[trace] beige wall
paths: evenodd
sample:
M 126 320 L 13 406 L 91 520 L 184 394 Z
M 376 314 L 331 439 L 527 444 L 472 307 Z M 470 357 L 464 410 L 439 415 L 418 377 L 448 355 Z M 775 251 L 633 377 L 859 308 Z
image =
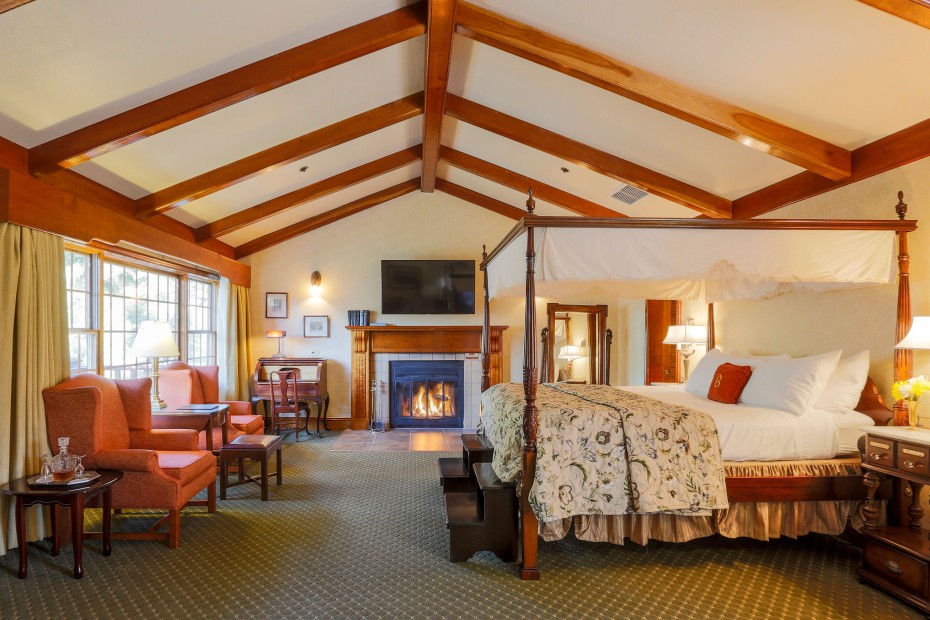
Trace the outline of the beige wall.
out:
M 851 354 L 868 348 L 871 355 L 871 374 L 889 403 L 893 377 L 892 362 L 895 333 L 896 284 L 866 289 L 818 294 L 803 294 L 756 302 L 732 302 L 715 306 L 718 343 L 727 349 L 760 354 L 788 353 L 792 355 L 813 354 L 838 349 Z M 930 214 L 930 158 L 784 208 L 766 215 L 771 218 L 893 219 L 898 190 L 905 191 L 905 201 L 909 204 L 908 219 L 926 220 Z M 930 224 L 925 224 L 908 237 L 911 260 L 911 290 L 913 315 L 930 315 Z M 930 373 L 930 355 L 926 352 L 915 352 L 915 373 Z

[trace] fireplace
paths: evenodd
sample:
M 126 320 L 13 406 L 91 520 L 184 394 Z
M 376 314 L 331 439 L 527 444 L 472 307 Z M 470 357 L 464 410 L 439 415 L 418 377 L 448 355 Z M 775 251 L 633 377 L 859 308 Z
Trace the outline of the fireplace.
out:
M 392 428 L 463 428 L 464 412 L 464 363 L 460 360 L 404 360 L 389 362 L 390 423 Z

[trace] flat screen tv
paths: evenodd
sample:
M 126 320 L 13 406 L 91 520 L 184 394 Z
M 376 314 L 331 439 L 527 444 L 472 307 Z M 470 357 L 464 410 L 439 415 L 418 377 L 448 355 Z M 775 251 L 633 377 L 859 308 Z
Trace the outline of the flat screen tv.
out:
M 475 260 L 382 260 L 381 266 L 382 284 L 382 314 L 475 314 Z

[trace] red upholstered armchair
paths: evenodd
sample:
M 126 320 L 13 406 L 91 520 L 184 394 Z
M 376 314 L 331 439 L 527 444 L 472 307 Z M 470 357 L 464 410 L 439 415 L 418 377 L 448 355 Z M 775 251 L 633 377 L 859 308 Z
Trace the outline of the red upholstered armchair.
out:
M 190 430 L 152 430 L 149 379 L 115 381 L 95 375 L 78 375 L 42 392 L 46 409 L 49 444 L 55 445 L 59 436 L 70 436 L 70 453 L 86 456 L 83 462 L 87 469 L 114 469 L 123 471 L 125 476 L 112 487 L 112 505 L 114 509 L 149 509 L 168 510 L 168 515 L 146 533 L 113 533 L 113 538 L 166 540 L 170 548 L 180 547 L 180 510 L 187 505 L 206 505 L 209 513 L 216 512 L 216 460 L 212 453 L 197 449 L 197 432 Z M 204 487 L 208 490 L 208 500 L 191 501 Z M 166 519 L 168 523 L 168 534 L 157 532 Z
M 239 434 L 260 435 L 264 433 L 264 422 L 262 416 L 252 414 L 251 403 L 243 401 L 219 401 L 218 365 L 193 366 L 177 361 L 168 364 L 159 374 L 159 393 L 169 407 L 174 408 L 190 404 L 207 404 L 220 403 L 230 405 L 229 420 L 235 432 L 229 432 L 230 440 Z M 222 445 L 218 435 L 214 437 L 214 446 Z M 218 434 L 219 429 L 213 431 Z

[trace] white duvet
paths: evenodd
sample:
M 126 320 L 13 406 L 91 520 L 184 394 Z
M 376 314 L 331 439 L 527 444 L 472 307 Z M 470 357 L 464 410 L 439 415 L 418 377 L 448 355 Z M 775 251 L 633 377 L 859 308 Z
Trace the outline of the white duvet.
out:
M 843 453 L 855 452 L 855 441 L 861 433 L 859 427 L 874 424 L 870 417 L 854 411 L 842 414 L 812 409 L 799 416 L 783 411 L 753 406 L 724 404 L 694 395 L 677 386 L 623 386 L 621 389 L 704 412 L 711 416 L 716 424 L 724 461 L 763 461 L 829 459 Z

